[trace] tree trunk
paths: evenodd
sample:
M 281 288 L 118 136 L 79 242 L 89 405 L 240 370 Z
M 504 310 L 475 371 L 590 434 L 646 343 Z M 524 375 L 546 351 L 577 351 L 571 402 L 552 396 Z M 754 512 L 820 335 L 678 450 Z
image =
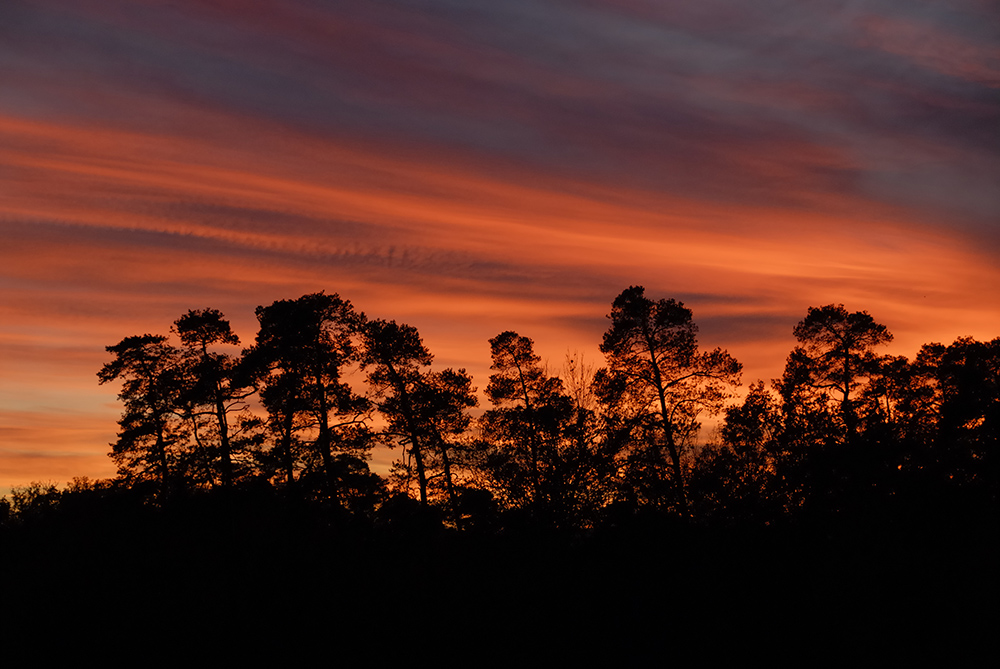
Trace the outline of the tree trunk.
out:
M 281 439 L 281 455 L 285 472 L 287 485 L 290 488 L 294 486 L 294 463 L 291 451 L 294 413 L 290 410 L 286 409 L 284 414 Z
M 319 411 L 317 416 L 319 423 L 319 433 L 316 443 L 316 447 L 320 452 L 324 469 L 326 489 L 327 494 L 335 503 L 340 504 L 332 454 L 332 437 L 329 422 L 329 411 L 325 394 L 321 389 L 319 401 Z
M 677 495 L 682 515 L 688 518 L 689 512 L 680 459 L 675 440 L 673 426 L 666 403 L 666 390 L 659 367 L 656 360 L 653 343 L 649 334 L 644 328 L 644 334 L 650 355 L 652 370 L 660 407 L 660 412 L 664 433 L 664 441 L 670 455 L 674 478 L 674 485 Z
M 233 480 L 233 468 L 230 443 L 228 432 L 228 426 L 224 402 L 222 398 L 221 389 L 216 382 L 216 399 L 215 406 L 219 432 L 220 432 L 220 448 L 222 476 L 222 481 L 223 487 L 228 488 L 232 486 Z

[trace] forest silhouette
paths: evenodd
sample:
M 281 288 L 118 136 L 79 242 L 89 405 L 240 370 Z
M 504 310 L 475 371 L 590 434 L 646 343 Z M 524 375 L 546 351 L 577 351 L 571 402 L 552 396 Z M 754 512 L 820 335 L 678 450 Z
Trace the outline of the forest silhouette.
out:
M 738 618 L 739 637 L 796 633 L 803 648 L 838 630 L 861 643 L 901 635 L 918 655 L 923 633 L 944 623 L 971 654 L 982 640 L 983 622 L 970 612 L 996 598 L 997 441 L 1000 434 L 1000 340 L 925 344 L 912 360 L 880 352 L 893 335 L 870 315 L 835 305 L 810 308 L 792 331 L 797 341 L 780 379 L 753 382 L 740 394 L 742 365 L 724 350 L 700 349 L 692 312 L 678 300 L 649 298 L 641 286 L 628 287 L 614 300 L 601 347 L 606 363 L 596 371 L 571 358 L 559 374 L 543 365 L 530 338 L 508 330 L 490 340 L 492 364 L 481 411 L 475 382 L 464 369 L 434 369 L 432 355 L 413 326 L 366 317 L 345 298 L 321 292 L 256 308 L 259 332 L 245 349 L 221 311 L 190 310 L 175 321 L 169 335 L 130 335 L 107 349 L 111 359 L 97 372 L 100 384 L 117 384 L 123 409 L 111 454 L 118 476 L 107 480 L 75 479 L 64 488 L 38 483 L 15 488 L 0 504 L 5 573 L 32 574 L 19 594 L 29 600 L 40 581 L 50 594 L 97 578 L 89 592 L 132 639 L 152 639 L 154 626 L 183 617 L 232 634 L 285 628 L 371 637 L 367 624 L 387 616 L 406 621 L 392 632 L 409 645 L 436 631 L 452 644 L 540 645 L 563 657 L 585 637 L 620 660 L 657 656 L 660 636 L 711 635 L 709 621 Z M 385 478 L 367 466 L 373 449 L 388 447 L 401 454 Z M 821 629 L 806 629 L 802 611 L 817 617 Z M 719 417 L 715 433 L 701 429 L 704 418 Z

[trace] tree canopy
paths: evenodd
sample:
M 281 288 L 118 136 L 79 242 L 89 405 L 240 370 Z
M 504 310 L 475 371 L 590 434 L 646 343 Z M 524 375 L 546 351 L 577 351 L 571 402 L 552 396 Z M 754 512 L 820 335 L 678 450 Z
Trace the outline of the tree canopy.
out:
M 665 460 L 663 450 L 669 457 L 676 503 L 684 510 L 687 506 L 682 459 L 683 442 L 698 429 L 697 416 L 704 410 L 715 413 L 722 409 L 730 387 L 739 384 L 742 365 L 723 350 L 698 351 L 697 328 L 692 319 L 692 312 L 681 303 L 671 299 L 652 300 L 646 297 L 643 286 L 632 286 L 624 291 L 614 300 L 609 318 L 611 322 L 600 348 L 606 357 L 608 368 L 599 371 L 597 380 L 603 400 L 614 407 L 618 423 L 626 432 L 639 428 L 641 443 L 637 444 L 644 470 L 653 473 L 653 498 L 660 497 L 659 479 L 655 474 Z
M 189 310 L 173 323 L 178 345 L 161 335 L 130 336 L 106 350 L 114 356 L 99 372 L 100 383 L 120 382 L 124 410 L 112 452 L 122 483 L 152 485 L 161 501 L 173 491 L 237 487 L 257 483 L 369 517 L 406 515 L 407 500 L 454 528 L 487 527 L 521 517 L 551 528 L 589 528 L 644 509 L 697 521 L 708 518 L 768 522 L 796 514 L 840 513 L 888 498 L 926 479 L 995 500 L 999 340 L 985 343 L 962 337 L 951 345 L 927 344 L 914 359 L 878 354 L 893 336 L 867 312 L 849 312 L 842 304 L 811 308 L 792 331 L 799 343 L 789 355 L 783 377 L 769 385 L 757 380 L 740 400 L 736 398 L 743 366 L 724 349 L 701 350 L 692 311 L 675 299 L 650 299 L 642 286 L 631 286 L 614 298 L 601 346 L 606 366 L 591 373 L 576 361 L 554 374 L 540 358 L 530 337 L 508 330 L 490 339 L 491 373 L 483 393 L 490 405 L 481 411 L 473 378 L 463 369 L 433 369 L 433 356 L 415 327 L 383 319 L 368 319 L 337 294 L 315 293 L 258 307 L 254 344 L 237 355 L 238 338 L 218 309 Z M 374 474 L 367 464 L 375 447 L 398 449 L 392 469 Z M 702 428 L 703 416 L 723 416 L 715 432 Z

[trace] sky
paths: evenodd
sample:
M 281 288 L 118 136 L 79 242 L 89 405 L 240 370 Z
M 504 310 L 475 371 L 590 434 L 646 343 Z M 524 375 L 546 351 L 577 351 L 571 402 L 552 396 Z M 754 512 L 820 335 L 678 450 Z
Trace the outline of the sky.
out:
M 723 347 L 744 364 L 744 382 L 779 377 L 794 341 L 792 329 L 810 307 L 842 302 L 849 311 L 867 311 L 896 336 L 885 352 L 913 356 L 925 342 L 1000 336 L 1000 10 L 993 0 L 788 0 L 669 2 L 658 0 L 432 0 L 355 2 L 216 0 L 4 0 L 0 5 L 0 492 L 28 482 L 114 475 L 108 453 L 121 411 L 114 384 L 100 386 L 95 373 L 111 358 L 104 348 L 134 334 L 162 333 L 187 309 L 219 308 L 246 345 L 255 337 L 255 307 L 317 291 L 336 292 L 369 316 L 417 326 L 439 367 L 465 367 L 484 389 L 490 365 L 488 338 L 508 329 L 529 337 L 554 371 L 573 350 L 595 365 L 613 298 L 629 285 L 644 285 L 648 297 L 681 299 L 693 312 L 703 348 Z M 376 470 L 391 458 L 377 452 Z

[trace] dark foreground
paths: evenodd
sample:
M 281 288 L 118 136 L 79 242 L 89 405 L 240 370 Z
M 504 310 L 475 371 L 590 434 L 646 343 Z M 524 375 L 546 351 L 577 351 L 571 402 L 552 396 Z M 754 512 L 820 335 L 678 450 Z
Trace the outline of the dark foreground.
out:
M 163 510 L 114 498 L 1 530 L 0 557 L 4 583 L 2 628 L 7 652 L 19 647 L 46 657 L 66 653 L 135 661 L 154 656 L 219 661 L 268 658 L 341 664 L 383 664 L 390 659 L 448 665 L 548 664 L 566 661 L 683 664 L 759 660 L 787 665 L 908 663 L 917 659 L 963 665 L 995 657 L 998 547 L 994 513 L 941 513 L 920 518 L 857 517 L 761 528 L 715 527 L 652 515 L 616 518 L 585 534 L 544 531 L 523 520 L 485 530 L 457 533 L 419 515 L 359 520 L 280 500 L 205 496 Z

